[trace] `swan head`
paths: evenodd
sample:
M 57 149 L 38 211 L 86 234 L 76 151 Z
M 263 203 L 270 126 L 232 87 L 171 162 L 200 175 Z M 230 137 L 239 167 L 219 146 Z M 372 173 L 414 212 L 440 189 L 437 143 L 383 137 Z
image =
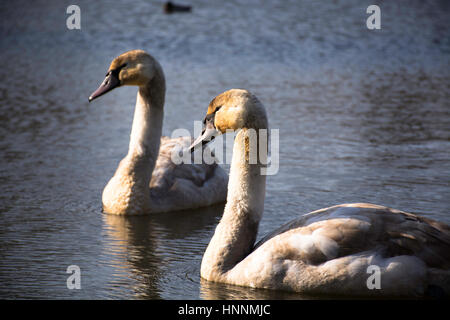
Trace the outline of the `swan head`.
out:
M 264 107 L 257 97 L 246 90 L 240 89 L 231 89 L 215 97 L 209 104 L 206 116 L 203 122 L 205 126 L 201 134 L 190 147 L 190 151 L 194 150 L 195 146 L 200 144 L 204 145 L 218 135 L 223 134 L 230 130 L 236 131 L 240 129 L 268 129 L 267 115 Z
M 114 59 L 111 63 L 105 78 L 104 80 L 97 90 L 93 92 L 89 98 L 89 102 L 112 90 L 117 87 L 126 85 L 137 86 L 145 86 L 153 79 L 158 71 L 162 74 L 162 70 L 158 62 L 148 53 L 142 50 L 131 50 L 120 55 Z

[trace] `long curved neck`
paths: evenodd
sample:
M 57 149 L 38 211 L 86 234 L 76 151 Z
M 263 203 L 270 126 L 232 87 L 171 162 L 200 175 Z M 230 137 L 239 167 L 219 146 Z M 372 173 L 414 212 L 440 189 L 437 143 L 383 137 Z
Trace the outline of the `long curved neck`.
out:
M 129 150 L 127 155 L 120 163 L 114 175 L 110 180 L 104 190 L 102 196 L 103 208 L 105 212 L 120 214 L 140 214 L 150 209 L 150 198 L 149 185 L 159 152 L 160 142 L 162 130 L 163 116 L 163 110 L 165 94 L 165 85 L 164 76 L 161 69 L 159 68 L 152 80 L 148 83 L 139 87 L 130 139 Z
M 242 129 L 236 136 L 234 144 L 228 189 L 227 201 L 222 219 L 216 229 L 215 233 L 206 250 L 202 261 L 201 270 L 201 276 L 208 280 L 218 281 L 231 269 L 251 252 L 257 235 L 258 227 L 264 208 L 265 189 L 266 179 L 265 175 L 261 175 L 261 169 L 264 167 L 259 158 L 256 164 L 251 164 L 249 153 L 249 145 L 250 135 L 247 129 Z M 258 136 L 258 151 L 260 146 Z M 267 156 L 267 152 L 264 159 L 265 162 Z
M 129 150 L 127 156 L 130 163 L 130 169 L 141 179 L 145 179 L 144 184 L 148 187 L 159 152 L 160 142 L 162 131 L 164 111 L 163 111 L 165 96 L 165 83 L 163 73 L 156 75 L 147 85 L 139 87 L 130 139 Z

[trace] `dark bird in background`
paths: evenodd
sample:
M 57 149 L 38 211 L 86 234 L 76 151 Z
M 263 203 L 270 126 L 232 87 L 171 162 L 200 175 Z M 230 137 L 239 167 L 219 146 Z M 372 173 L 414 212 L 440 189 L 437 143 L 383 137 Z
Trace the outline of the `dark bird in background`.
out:
M 183 5 L 175 4 L 170 1 L 168 1 L 164 3 L 163 7 L 164 11 L 166 14 L 170 14 L 178 12 L 191 12 L 192 7 L 187 5 Z

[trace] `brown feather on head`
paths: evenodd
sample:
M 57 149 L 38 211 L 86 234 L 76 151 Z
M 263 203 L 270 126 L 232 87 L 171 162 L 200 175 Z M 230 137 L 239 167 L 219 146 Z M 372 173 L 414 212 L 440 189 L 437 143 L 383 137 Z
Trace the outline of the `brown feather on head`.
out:
M 89 98 L 90 101 L 112 90 L 117 87 L 125 85 L 145 86 L 157 75 L 164 80 L 162 69 L 157 61 L 148 53 L 142 50 L 131 50 L 120 55 L 113 60 L 110 65 L 106 77 L 100 86 Z

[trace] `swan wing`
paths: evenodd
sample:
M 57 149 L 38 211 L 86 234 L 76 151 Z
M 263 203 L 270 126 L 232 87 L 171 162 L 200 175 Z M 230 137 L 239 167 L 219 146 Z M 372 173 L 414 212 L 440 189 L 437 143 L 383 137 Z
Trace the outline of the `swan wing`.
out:
M 198 208 L 226 201 L 228 174 L 218 165 L 214 163 L 210 165 L 204 163 L 198 164 L 175 164 L 171 158 L 173 149 L 179 146 L 185 148 L 189 147 L 193 140 L 188 137 L 170 138 L 166 137 L 162 137 L 159 155 L 152 176 L 150 183 L 150 191 L 152 202 L 152 211 L 157 211 L 159 212 L 181 210 L 191 208 Z
M 431 267 L 450 268 L 450 231 L 448 225 L 409 213 L 371 204 L 344 204 L 316 211 L 302 216 L 284 225 L 265 237 L 256 244 L 255 250 L 266 242 L 272 240 L 283 241 L 293 247 L 304 261 L 314 265 L 320 264 L 332 259 L 370 250 L 375 250 L 384 257 L 390 257 L 402 255 L 412 255 L 418 257 Z
M 433 285 L 450 295 L 450 231 L 447 225 L 409 213 L 370 204 L 345 204 L 319 210 L 302 216 L 284 225 L 262 239 L 248 256 L 227 273 L 228 282 L 241 285 L 318 294 L 385 295 L 399 296 L 423 295 Z M 382 290 L 370 290 L 367 284 L 373 266 L 379 270 Z

